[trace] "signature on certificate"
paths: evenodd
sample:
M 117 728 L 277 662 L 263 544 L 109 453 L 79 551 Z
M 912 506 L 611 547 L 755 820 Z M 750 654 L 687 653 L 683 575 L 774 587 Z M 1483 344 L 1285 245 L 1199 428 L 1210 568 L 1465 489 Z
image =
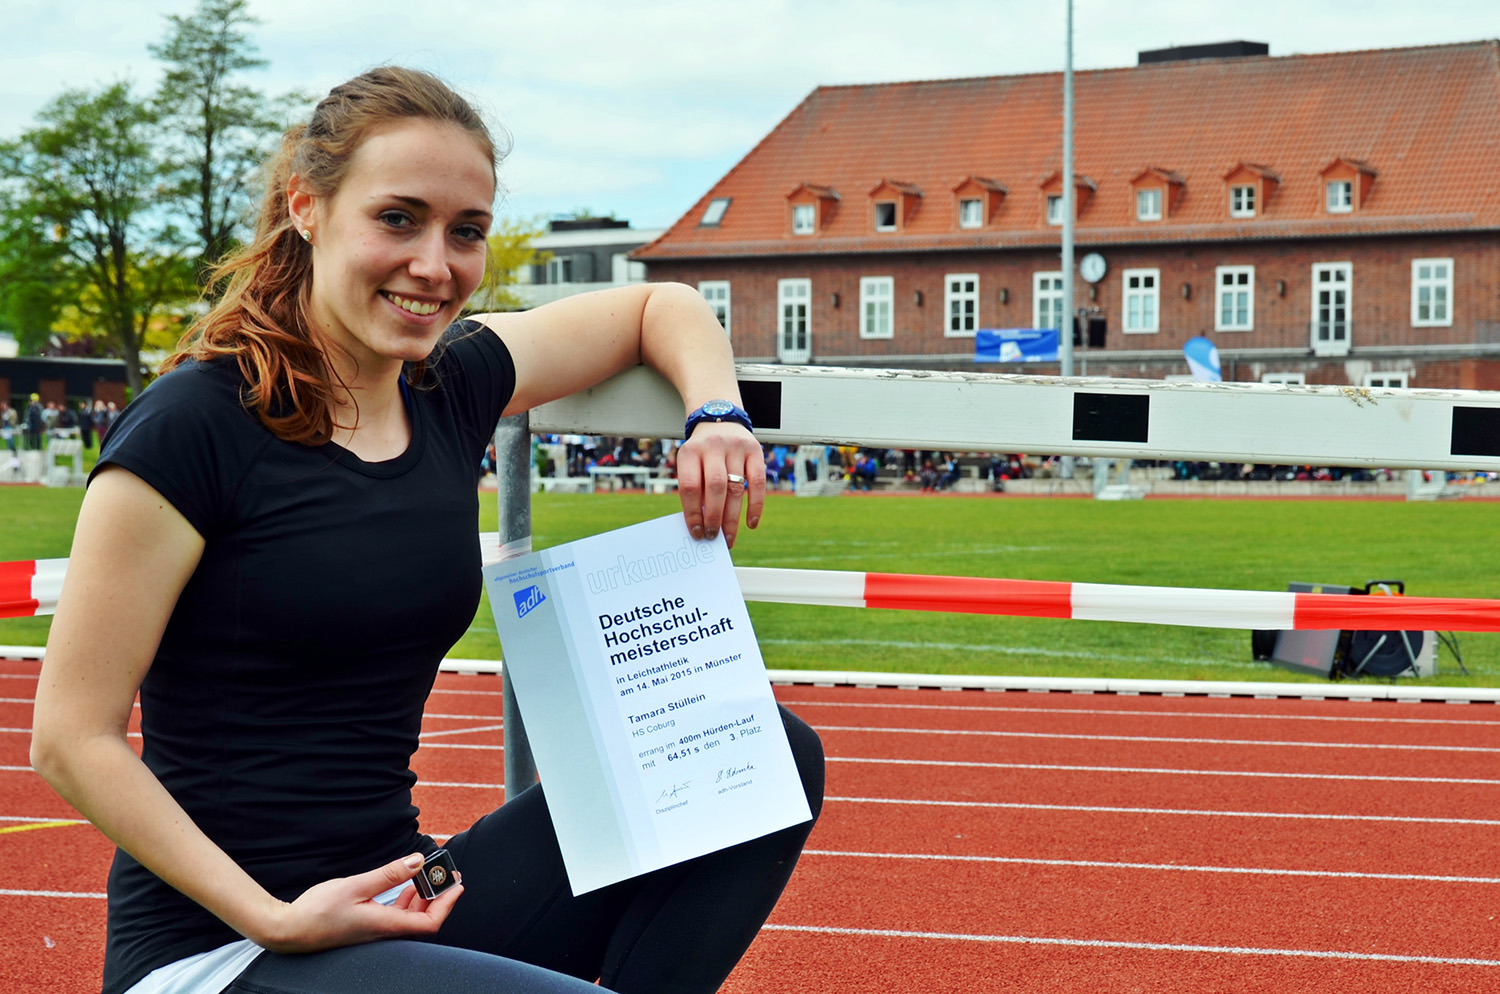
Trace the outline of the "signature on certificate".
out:
M 675 800 L 681 794 L 691 787 L 691 781 L 680 784 L 675 784 L 668 788 L 663 790 L 657 799 L 658 803 L 668 800 Z
M 754 770 L 754 763 L 748 763 L 742 766 L 726 768 L 720 770 L 716 778 L 715 783 L 719 783 L 727 779 L 731 779 Z

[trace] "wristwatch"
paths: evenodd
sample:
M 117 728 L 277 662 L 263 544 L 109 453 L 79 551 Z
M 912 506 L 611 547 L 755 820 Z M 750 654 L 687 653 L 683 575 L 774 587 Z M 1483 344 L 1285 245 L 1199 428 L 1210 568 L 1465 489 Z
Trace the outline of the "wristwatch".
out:
M 753 432 L 753 425 L 747 412 L 729 401 L 721 399 L 709 401 L 691 413 L 686 420 L 683 439 L 689 439 L 697 425 L 703 422 L 733 422 L 741 425 L 748 431 Z

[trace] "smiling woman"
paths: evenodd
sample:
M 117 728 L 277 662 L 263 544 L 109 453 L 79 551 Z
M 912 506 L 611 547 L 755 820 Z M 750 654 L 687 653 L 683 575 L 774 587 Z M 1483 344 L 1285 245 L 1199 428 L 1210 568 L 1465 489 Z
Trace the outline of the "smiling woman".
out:
M 477 489 L 480 461 L 499 417 L 589 386 L 642 361 L 678 387 L 686 413 L 739 408 L 732 353 L 711 309 L 691 287 L 648 283 L 569 299 L 529 312 L 457 320 L 483 275 L 495 183 L 495 147 L 478 115 L 440 80 L 413 70 L 383 67 L 338 87 L 282 142 L 252 243 L 218 270 L 224 295 L 111 429 L 85 495 L 36 698 L 31 762 L 53 787 L 120 846 L 110 875 L 104 994 L 304 994 L 517 991 L 710 992 L 718 988 L 764 922 L 794 866 L 812 822 L 574 898 L 541 786 L 532 787 L 446 842 L 458 883 L 428 897 L 409 885 L 437 845 L 420 831 L 409 764 L 438 662 L 471 621 L 480 595 Z M 683 513 L 694 536 L 734 540 L 742 510 L 754 528 L 764 501 L 762 453 L 746 422 L 693 415 L 677 462 Z M 813 812 L 822 800 L 822 754 L 816 735 L 788 712 L 782 716 Z M 139 693 L 142 754 L 126 737 Z

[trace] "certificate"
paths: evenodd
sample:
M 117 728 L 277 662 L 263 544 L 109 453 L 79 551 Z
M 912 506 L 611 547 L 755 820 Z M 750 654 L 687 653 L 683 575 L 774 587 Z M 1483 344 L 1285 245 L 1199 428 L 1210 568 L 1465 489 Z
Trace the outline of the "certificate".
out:
M 484 581 L 504 650 L 505 678 L 512 682 L 541 778 L 574 895 L 799 824 L 811 817 L 723 536 L 711 541 L 692 539 L 679 513 L 485 567 Z

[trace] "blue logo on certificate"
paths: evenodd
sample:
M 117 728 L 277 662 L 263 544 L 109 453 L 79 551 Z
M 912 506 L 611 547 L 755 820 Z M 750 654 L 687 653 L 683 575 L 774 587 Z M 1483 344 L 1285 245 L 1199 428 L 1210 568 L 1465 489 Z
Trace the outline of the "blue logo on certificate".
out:
M 534 585 L 524 590 L 518 591 L 514 594 L 514 598 L 518 617 L 523 617 L 544 602 L 546 598 L 539 586 Z

